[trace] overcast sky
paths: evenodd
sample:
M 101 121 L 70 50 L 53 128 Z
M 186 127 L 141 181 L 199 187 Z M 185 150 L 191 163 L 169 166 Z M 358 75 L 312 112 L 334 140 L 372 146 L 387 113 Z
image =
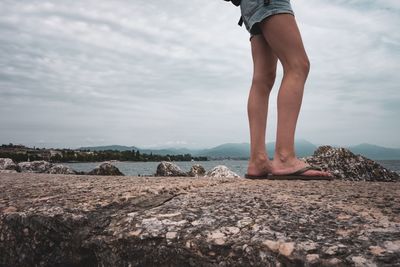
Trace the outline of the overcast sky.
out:
M 226 1 L 183 0 L 155 1 L 140 0 L 122 1 L 99 0 L 59 1 L 30 0 L 26 1 L 0 0 L 0 143 L 18 143 L 43 147 L 73 147 L 110 144 L 131 145 L 145 148 L 156 146 L 171 147 L 206 148 L 229 142 L 250 142 L 247 115 L 247 100 L 253 71 L 248 31 L 237 25 L 241 10 Z M 311 64 L 311 70 L 306 84 L 304 97 L 295 138 L 303 138 L 317 144 L 348 145 L 366 142 L 391 147 L 400 147 L 399 133 L 400 97 L 400 0 L 292 0 L 292 5 Z M 278 62 L 278 75 L 270 100 L 267 136 L 267 142 L 275 141 L 276 123 L 276 98 L 282 76 L 282 68 Z

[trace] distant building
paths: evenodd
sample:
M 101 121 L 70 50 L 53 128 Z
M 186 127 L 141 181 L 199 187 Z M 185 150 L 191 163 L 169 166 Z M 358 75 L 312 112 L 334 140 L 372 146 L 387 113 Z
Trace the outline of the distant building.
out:
M 50 157 L 54 157 L 54 156 L 58 155 L 62 157 L 62 152 L 57 150 L 50 150 Z

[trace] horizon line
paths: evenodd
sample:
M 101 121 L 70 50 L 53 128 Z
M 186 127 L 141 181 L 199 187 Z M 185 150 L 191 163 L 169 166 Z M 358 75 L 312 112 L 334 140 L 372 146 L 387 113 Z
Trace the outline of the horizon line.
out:
M 85 148 L 102 147 L 111 146 L 134 147 L 138 149 L 156 150 L 171 149 L 211 149 L 222 145 L 231 144 L 246 144 L 250 145 L 250 142 L 228 142 L 208 147 L 202 147 L 192 148 L 184 146 L 179 145 L 175 147 L 173 146 L 163 147 L 162 145 L 157 147 L 158 146 L 152 147 L 141 147 L 134 145 L 121 145 L 117 144 L 103 145 L 87 145 L 76 147 L 41 147 L 39 148 L 51 149 L 70 149 L 75 150 Z M 390 147 L 364 142 L 356 144 L 347 145 L 327 144 L 315 144 L 307 140 L 303 139 L 297 139 L 294 141 L 305 141 L 317 147 L 322 146 L 342 147 L 346 148 L 351 147 L 363 145 L 370 145 L 388 149 L 400 149 L 400 147 Z M 7 145 L 11 144 L 15 145 L 21 145 L 27 147 L 33 147 L 38 148 L 40 147 L 35 145 L 34 146 L 30 146 L 20 143 L 14 143 L 11 142 L 7 143 L 3 143 L 0 145 Z M 265 146 L 266 145 L 273 143 L 277 141 L 266 142 Z

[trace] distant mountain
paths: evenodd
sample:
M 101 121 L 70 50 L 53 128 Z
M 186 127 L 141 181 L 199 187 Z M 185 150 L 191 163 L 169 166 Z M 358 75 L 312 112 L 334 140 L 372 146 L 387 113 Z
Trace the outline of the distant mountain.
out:
M 226 143 L 213 148 L 201 150 L 197 151 L 196 156 L 205 156 L 216 159 L 229 157 L 230 158 L 237 158 L 248 159 L 250 156 L 250 143 Z M 316 147 L 316 146 L 309 142 L 305 140 L 300 139 L 295 141 L 297 155 L 301 157 L 305 156 L 312 155 Z M 275 147 L 275 142 L 266 143 L 266 147 L 269 157 L 273 158 Z
M 250 154 L 250 147 L 249 143 L 227 143 L 208 149 L 197 150 L 194 154 L 196 156 L 206 156 L 214 159 L 225 158 L 229 157 L 230 158 L 248 158 Z
M 368 158 L 378 160 L 400 160 L 400 149 L 398 148 L 388 148 L 371 144 L 365 143 L 364 143 L 357 145 L 348 147 L 353 153 L 362 155 L 367 157 Z
M 205 156 L 211 159 L 222 159 L 226 158 L 237 159 L 248 159 L 250 156 L 250 143 L 227 143 L 212 148 L 204 149 L 171 148 L 153 149 L 143 149 L 133 146 L 124 146 L 114 145 L 104 146 L 88 147 L 84 147 L 78 148 L 92 151 L 111 150 L 125 151 L 135 149 L 133 150 L 138 150 L 142 153 L 150 154 L 151 153 L 161 155 L 167 155 L 190 154 L 193 156 Z M 297 155 L 301 157 L 311 155 L 316 148 L 316 146 L 305 140 L 301 139 L 296 141 L 296 149 Z M 270 157 L 273 157 L 275 144 L 274 142 L 266 144 L 266 148 L 268 152 Z
M 81 147 L 77 149 L 82 150 L 99 151 L 114 150 L 121 151 L 125 151 L 138 150 L 138 148 L 134 146 L 129 146 L 131 147 L 126 146 L 116 145 L 109 145 L 107 146 L 103 146 L 85 147 Z
M 193 156 L 205 156 L 211 159 L 222 159 L 226 158 L 237 159 L 248 159 L 250 156 L 250 143 L 226 143 L 212 148 L 204 149 L 171 148 L 153 149 L 143 149 L 133 146 L 123 146 L 115 145 L 91 147 L 83 147 L 79 149 L 87 149 L 92 151 L 111 150 L 125 151 L 128 150 L 138 150 L 142 153 L 150 154 L 151 153 L 161 155 L 167 155 L 190 154 Z M 396 148 L 388 148 L 370 144 L 364 143 L 358 145 L 346 147 L 356 154 L 360 154 L 368 158 L 376 160 L 400 160 L 400 149 Z M 312 155 L 315 150 L 316 150 L 317 146 L 307 140 L 301 139 L 295 140 L 296 153 L 298 157 L 304 157 Z M 266 143 L 266 148 L 269 155 L 272 158 L 274 154 L 275 142 Z

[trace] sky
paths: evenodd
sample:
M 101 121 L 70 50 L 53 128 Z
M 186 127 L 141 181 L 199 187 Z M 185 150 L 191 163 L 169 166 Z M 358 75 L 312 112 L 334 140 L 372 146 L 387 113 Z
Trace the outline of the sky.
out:
M 167 147 L 208 148 L 225 143 L 250 142 L 247 112 L 247 102 L 253 71 L 249 34 L 245 28 L 237 25 L 241 9 L 226 1 L 179 0 L 159 1 L 135 0 L 131 1 L 113 0 L 48 1 L 38 0 L 0 0 L 0 143 L 10 143 L 41 147 L 75 147 L 118 144 L 144 148 Z M 399 148 L 400 82 L 400 0 L 292 0 L 291 3 L 311 65 L 295 135 L 316 144 L 347 146 L 362 143 L 368 143 Z M 277 78 L 270 97 L 266 139 L 268 143 L 275 140 L 276 128 L 276 97 L 283 74 L 281 65 L 278 61 Z

